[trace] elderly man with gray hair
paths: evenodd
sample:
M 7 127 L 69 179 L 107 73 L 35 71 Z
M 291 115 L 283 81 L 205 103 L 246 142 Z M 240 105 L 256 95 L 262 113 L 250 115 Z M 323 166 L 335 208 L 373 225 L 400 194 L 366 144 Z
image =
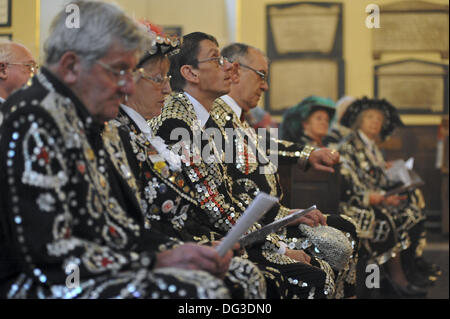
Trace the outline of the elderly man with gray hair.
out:
M 134 89 L 133 71 L 146 43 L 147 39 L 135 22 L 114 5 L 90 1 L 73 2 L 78 7 L 82 18 L 80 28 L 66 28 L 66 13 L 62 10 L 53 21 L 46 47 L 45 65 L 29 86 L 11 95 L 2 108 L 0 114 L 0 177 L 2 181 L 0 200 L 0 298 L 229 298 L 229 292 L 222 281 L 232 256 L 231 251 L 221 258 L 213 248 L 194 244 L 184 244 L 153 229 L 144 229 L 144 219 L 139 200 L 132 187 L 136 182 L 130 171 L 121 149 L 116 150 L 117 161 L 123 160 L 122 171 L 128 172 L 126 180 L 115 170 L 107 153 L 101 137 L 104 122 L 117 116 L 120 102 L 125 94 L 132 94 Z
M 11 93 L 23 86 L 29 79 L 33 75 L 37 72 L 37 64 L 34 59 L 31 52 L 23 45 L 6 40 L 8 41 L 0 41 L 0 105 L 4 103 L 5 99 L 7 99 Z

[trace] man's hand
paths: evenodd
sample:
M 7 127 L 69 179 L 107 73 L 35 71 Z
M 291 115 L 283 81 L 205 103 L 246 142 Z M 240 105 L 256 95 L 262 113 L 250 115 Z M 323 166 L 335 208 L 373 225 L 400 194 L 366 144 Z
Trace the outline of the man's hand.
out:
M 369 204 L 374 206 L 377 205 L 381 204 L 384 200 L 385 199 L 383 195 L 379 193 L 370 193 L 369 196 Z
M 308 255 L 302 250 L 296 250 L 286 249 L 285 255 L 299 262 L 306 264 L 310 264 L 311 257 Z
M 288 224 L 290 225 L 294 225 L 305 224 L 311 227 L 315 227 L 321 225 L 325 226 L 327 225 L 326 220 L 327 222 L 326 216 L 323 215 L 320 211 L 316 209 L 297 219 Z M 295 212 L 297 210 L 292 210 L 291 213 Z
M 399 195 L 393 195 L 385 198 L 384 199 L 384 203 L 389 206 L 393 206 L 395 207 L 399 205 L 401 201 L 408 199 L 406 195 L 401 196 Z
M 308 161 L 312 168 L 318 171 L 333 173 L 335 172 L 333 166 L 339 163 L 340 156 L 337 151 L 326 148 L 321 148 L 313 151 L 310 155 Z
M 407 195 L 393 195 L 386 197 L 385 196 L 380 194 L 381 193 L 371 193 L 369 196 L 369 203 L 372 205 L 377 205 L 384 204 L 388 206 L 397 206 L 401 203 L 400 202 L 407 199 Z
M 212 274 L 221 279 L 223 279 L 228 269 L 233 254 L 231 250 L 224 256 L 221 258 L 213 247 L 203 246 L 192 243 L 188 243 L 173 249 L 159 253 L 156 260 L 155 268 L 171 267 L 194 270 L 203 270 Z
M 242 246 L 238 243 L 240 242 L 236 242 L 231 249 L 233 252 L 234 256 L 241 256 L 245 254 L 245 248 L 241 247 Z M 217 247 L 220 243 L 220 241 L 211 241 L 212 247 Z

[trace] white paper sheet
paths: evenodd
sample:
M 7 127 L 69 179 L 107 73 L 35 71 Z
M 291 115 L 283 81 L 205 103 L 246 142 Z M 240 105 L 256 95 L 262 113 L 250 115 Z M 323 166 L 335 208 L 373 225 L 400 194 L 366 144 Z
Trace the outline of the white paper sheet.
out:
M 249 228 L 263 216 L 274 204 L 278 202 L 278 198 L 274 197 L 262 192 L 260 192 L 250 204 L 245 211 L 242 216 L 238 219 L 236 223 L 216 248 L 216 249 L 220 256 L 224 256 L 227 251 L 233 247 L 233 246 Z

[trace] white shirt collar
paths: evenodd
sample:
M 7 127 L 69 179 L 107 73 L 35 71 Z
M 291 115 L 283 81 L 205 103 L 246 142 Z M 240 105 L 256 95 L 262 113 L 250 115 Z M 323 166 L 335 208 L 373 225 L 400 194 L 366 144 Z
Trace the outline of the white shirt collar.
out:
M 194 108 L 197 118 L 200 122 L 201 126 L 204 127 L 210 116 L 210 113 L 206 110 L 204 106 L 193 97 L 186 92 L 183 92 L 192 104 Z
M 238 118 L 240 118 L 242 113 L 242 109 L 233 98 L 228 95 L 225 95 L 220 98 L 234 111 Z
M 120 105 L 120 106 L 135 123 L 143 133 L 147 133 L 151 135 L 152 133 L 150 127 L 143 116 L 133 109 L 123 104 Z
M 5 99 L 0 96 L 0 103 L 4 103 L 5 101 Z
M 177 155 L 168 149 L 164 141 L 158 136 L 154 136 L 149 126 L 144 117 L 137 112 L 133 109 L 125 105 L 121 104 L 121 107 L 135 123 L 138 126 L 142 133 L 147 139 L 154 147 L 162 157 L 169 165 L 173 171 L 181 171 L 181 158 Z

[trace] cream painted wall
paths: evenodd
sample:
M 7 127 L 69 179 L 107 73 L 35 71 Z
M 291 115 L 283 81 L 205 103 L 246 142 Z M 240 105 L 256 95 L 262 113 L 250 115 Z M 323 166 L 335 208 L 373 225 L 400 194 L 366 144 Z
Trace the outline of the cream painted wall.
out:
M 12 27 L 0 27 L 0 34 L 12 34 L 13 40 L 26 46 L 32 52 L 34 56 L 38 56 L 38 50 L 37 33 L 38 35 L 37 29 L 36 0 L 12 0 Z
M 39 21 L 40 19 L 39 28 L 39 59 L 42 64 L 43 60 L 43 49 L 46 38 L 47 40 L 49 28 L 54 17 L 59 12 L 71 1 L 69 0 L 38 0 L 39 4 Z
M 299 1 L 274 0 L 107 0 L 119 4 L 124 10 L 137 19 L 146 18 L 159 25 L 182 26 L 184 34 L 194 31 L 203 31 L 215 35 L 222 46 L 235 39 L 266 50 L 266 19 L 265 8 L 267 4 L 294 2 Z M 408 58 L 414 58 L 441 63 L 448 64 L 448 59 L 443 61 L 437 53 L 423 54 L 395 54 L 383 55 L 381 60 L 373 61 L 371 51 L 371 30 L 365 27 L 366 12 L 365 7 L 371 3 L 381 5 L 396 2 L 392 0 L 340 0 L 344 5 L 343 9 L 344 27 L 343 51 L 345 63 L 346 94 L 355 96 L 368 95 L 373 95 L 373 65 Z M 52 18 L 69 0 L 13 0 L 12 17 L 13 25 L 9 28 L 0 28 L 0 33 L 13 33 L 13 39 L 29 47 L 33 54 L 38 58 Z M 420 118 L 420 123 L 436 123 L 436 117 L 432 118 Z M 429 2 L 448 4 L 449 0 L 429 0 Z M 410 118 L 406 117 L 407 122 L 417 121 L 417 117 Z M 230 26 L 229 21 L 236 22 L 236 26 Z M 235 12 L 230 12 L 230 8 L 235 8 Z M 318 2 L 320 0 L 307 0 Z
M 168 0 L 164 1 L 158 0 L 109 0 L 107 1 L 116 3 L 130 15 L 136 19 L 147 19 L 156 24 L 164 26 L 179 26 L 183 27 L 183 33 L 189 33 L 195 31 L 204 31 L 215 35 L 220 43 L 224 42 L 228 40 L 228 27 L 226 22 L 225 7 L 225 2 L 222 0 Z M 54 14 L 69 0 L 41 0 L 43 3 L 41 11 L 41 16 L 44 21 L 50 21 Z M 45 28 L 41 31 L 44 39 L 49 25 L 40 24 Z
M 133 15 L 137 18 L 146 18 L 156 24 L 170 26 L 178 25 L 183 27 L 183 33 L 185 34 L 196 31 L 201 31 L 206 32 L 215 36 L 220 44 L 227 42 L 229 37 L 226 14 L 225 0 L 152 0 L 148 1 L 136 0 L 132 1 L 128 0 L 121 0 L 117 3 L 122 4 L 127 4 L 123 6 L 128 13 Z M 132 9 L 132 3 L 141 2 L 146 4 L 140 4 L 142 12 Z
M 124 0 L 107 0 L 107 2 L 116 3 L 131 16 L 136 19 L 147 19 L 156 24 L 163 26 L 182 26 L 184 34 L 196 31 L 203 31 L 214 35 L 218 40 L 221 45 L 229 42 L 230 32 L 227 21 L 227 10 L 225 0 Z M 40 0 L 41 4 L 40 9 L 40 34 L 41 56 L 42 54 L 42 46 L 48 33 L 48 29 L 52 19 L 58 11 L 62 9 L 70 0 Z M 27 0 L 26 1 L 33 2 L 33 0 Z
M 343 3 L 343 52 L 345 63 L 345 85 L 346 95 L 356 96 L 360 96 L 364 95 L 373 96 L 373 68 L 375 64 L 385 63 L 408 58 L 415 58 L 445 64 L 449 63 L 449 59 L 443 60 L 438 53 L 424 54 L 416 54 L 412 53 L 383 55 L 379 61 L 372 58 L 372 39 L 371 30 L 365 26 L 365 21 L 368 14 L 364 11 L 367 5 L 373 3 L 379 5 L 387 4 L 398 1 L 386 0 L 341 0 L 328 2 L 338 2 Z M 240 0 L 239 5 L 240 11 L 238 15 L 240 19 L 239 23 L 241 26 L 238 32 L 237 38 L 241 41 L 260 48 L 264 51 L 266 50 L 266 5 L 294 2 L 303 2 L 301 1 L 271 0 Z M 403 116 L 402 119 L 408 124 L 436 124 L 440 123 L 440 117 L 432 116 Z M 430 0 L 429 2 L 449 5 L 449 0 Z M 307 0 L 311 2 L 327 2 L 328 1 Z M 380 21 L 381 27 L 383 26 L 382 20 Z

